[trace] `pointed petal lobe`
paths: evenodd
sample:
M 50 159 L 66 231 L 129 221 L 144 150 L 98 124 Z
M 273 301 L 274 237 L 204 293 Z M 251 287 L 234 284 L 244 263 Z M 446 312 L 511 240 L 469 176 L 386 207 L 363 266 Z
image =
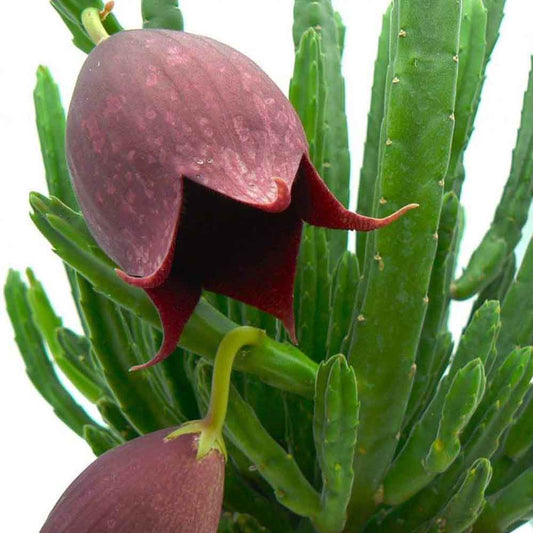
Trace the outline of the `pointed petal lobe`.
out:
M 300 214 L 305 222 L 316 226 L 337 229 L 364 231 L 372 231 L 388 225 L 410 210 L 418 207 L 418 204 L 409 204 L 387 217 L 380 219 L 361 215 L 344 208 L 327 187 L 316 171 L 306 153 L 302 159 L 298 178 L 294 186 L 293 196 L 294 202 L 298 204 L 300 209 Z
M 144 289 L 158 310 L 163 328 L 163 341 L 157 354 L 149 361 L 143 364 L 132 367 L 129 371 L 134 371 L 150 367 L 164 360 L 173 352 L 177 345 L 184 327 L 194 310 L 200 298 L 201 290 L 199 284 L 187 280 L 181 276 L 171 274 L 163 284 L 158 287 Z M 127 281 L 134 286 L 142 286 L 143 278 L 131 278 Z

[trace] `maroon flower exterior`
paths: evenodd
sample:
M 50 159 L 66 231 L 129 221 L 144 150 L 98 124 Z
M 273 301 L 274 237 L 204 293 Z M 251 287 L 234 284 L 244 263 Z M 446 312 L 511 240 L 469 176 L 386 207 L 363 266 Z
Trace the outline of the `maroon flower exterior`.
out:
M 164 437 L 173 430 L 165 429 L 137 438 L 102 455 L 83 472 L 68 488 L 54 507 L 40 533 L 215 533 L 220 519 L 224 480 L 224 458 L 216 449 L 200 460 L 196 459 L 196 434 L 187 434 L 165 443 Z
M 294 341 L 293 290 L 297 257 L 303 221 L 322 227 L 368 231 L 386 225 L 400 215 L 406 208 L 384 219 L 372 219 L 346 210 L 330 192 L 309 161 L 307 141 L 300 120 L 287 98 L 258 66 L 236 50 L 206 37 L 165 30 L 136 30 L 117 33 L 99 44 L 89 55 L 78 78 L 69 111 L 67 127 L 67 155 L 72 178 L 85 218 L 97 242 L 121 268 L 118 274 L 129 283 L 144 288 L 160 312 L 165 338 L 157 355 L 143 367 L 157 363 L 172 352 L 204 288 L 242 301 L 280 318 Z

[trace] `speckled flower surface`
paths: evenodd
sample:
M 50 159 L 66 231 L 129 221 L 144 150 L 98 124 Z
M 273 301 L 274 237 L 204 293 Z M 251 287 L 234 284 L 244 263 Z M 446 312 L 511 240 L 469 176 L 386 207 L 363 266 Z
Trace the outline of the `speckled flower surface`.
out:
M 68 161 L 78 199 L 89 227 L 99 244 L 121 268 L 120 274 L 127 282 L 145 289 L 158 309 L 166 333 L 163 345 L 150 365 L 164 358 L 175 348 L 184 326 L 199 299 L 202 288 L 230 296 L 278 317 L 296 342 L 293 309 L 293 289 L 302 222 L 333 228 L 370 230 L 392 221 L 398 214 L 379 221 L 348 212 L 330 192 L 310 162 L 304 130 L 294 108 L 269 77 L 250 59 L 233 49 L 207 37 L 167 30 L 132 30 L 109 37 L 91 52 L 80 73 L 69 110 L 67 130 Z

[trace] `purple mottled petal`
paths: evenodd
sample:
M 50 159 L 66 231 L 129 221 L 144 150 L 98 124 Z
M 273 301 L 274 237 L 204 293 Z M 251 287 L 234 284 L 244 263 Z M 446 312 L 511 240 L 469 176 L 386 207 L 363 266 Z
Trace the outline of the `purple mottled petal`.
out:
M 69 110 L 67 137 L 69 163 L 76 191 L 91 231 L 104 250 L 130 275 L 146 277 L 158 270 L 168 253 L 181 206 L 183 176 L 233 199 L 272 212 L 283 211 L 290 202 L 290 190 L 307 143 L 300 121 L 285 96 L 255 63 L 232 48 L 206 37 L 164 30 L 132 30 L 113 35 L 94 49 L 86 61 L 78 79 Z

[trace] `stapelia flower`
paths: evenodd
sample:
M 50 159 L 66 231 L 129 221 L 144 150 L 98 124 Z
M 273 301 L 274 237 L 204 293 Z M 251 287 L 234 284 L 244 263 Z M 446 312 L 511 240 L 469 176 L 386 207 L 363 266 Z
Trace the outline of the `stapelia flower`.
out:
M 186 434 L 168 441 L 163 440 L 173 429 L 164 429 L 132 440 L 103 454 L 75 479 L 58 501 L 41 529 L 41 533 L 93 533 L 97 532 L 118 533 L 216 533 L 221 511 L 224 480 L 224 457 L 216 448 L 200 459 L 197 458 L 197 434 Z
M 234 49 L 206 37 L 164 30 L 134 30 L 115 34 L 98 45 L 89 55 L 78 78 L 69 111 L 67 129 L 67 152 L 72 178 L 85 218 L 97 242 L 121 268 L 119 275 L 130 284 L 144 288 L 160 312 L 165 338 L 157 355 L 145 366 L 149 366 L 167 357 L 176 346 L 184 326 L 198 302 L 202 288 L 235 298 L 280 318 L 294 341 L 293 290 L 297 257 L 303 222 L 329 228 L 368 231 L 387 225 L 413 206 L 407 206 L 384 220 L 361 216 L 344 208 L 331 193 L 310 162 L 305 134 L 294 108 L 269 77 L 252 61 Z

